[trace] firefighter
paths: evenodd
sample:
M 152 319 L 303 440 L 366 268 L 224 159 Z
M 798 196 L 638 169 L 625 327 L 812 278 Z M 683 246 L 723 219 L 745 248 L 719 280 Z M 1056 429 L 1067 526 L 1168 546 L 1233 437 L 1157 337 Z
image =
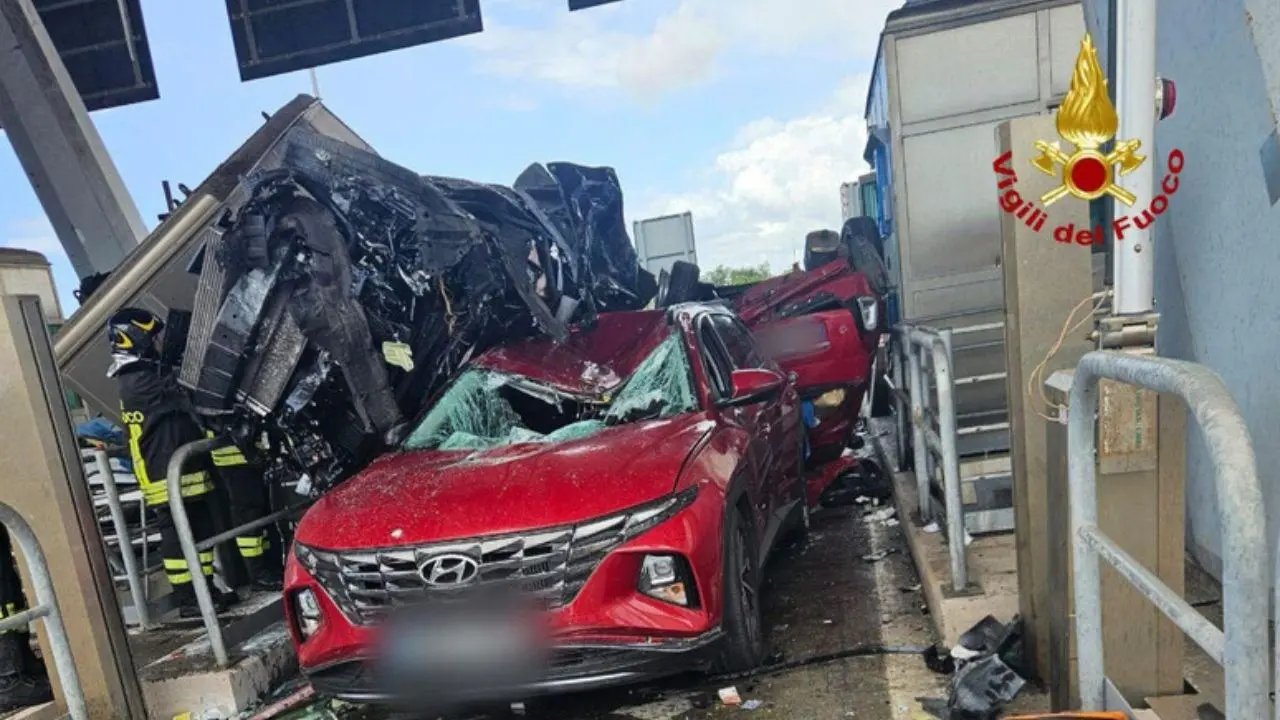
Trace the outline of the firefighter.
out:
M 200 568 L 191 568 L 185 559 L 170 511 L 166 477 L 170 457 L 183 444 L 202 439 L 204 435 L 171 371 L 160 362 L 160 335 L 165 325 L 150 311 L 125 307 L 110 318 L 107 329 L 113 361 L 106 375 L 117 380 L 121 404 L 121 418 L 126 427 L 133 469 L 145 502 L 156 513 L 165 573 L 172 587 L 182 618 L 199 618 L 200 614 L 192 584 L 192 572 L 213 576 L 213 549 L 199 552 Z M 188 468 L 181 480 L 181 491 L 193 535 L 196 541 L 212 536 L 216 530 L 210 494 L 213 487 L 207 461 Z M 223 593 L 210 582 L 210 590 L 219 613 L 237 601 L 233 593 Z
M 0 633 L 0 713 L 41 704 L 53 700 L 51 687 L 43 664 L 31 650 L 29 632 L 25 627 Z M 4 529 L 0 527 L 0 618 L 7 618 L 27 609 L 15 558 L 12 552 L 9 535 Z
M 230 496 L 231 523 L 235 526 L 246 524 L 266 516 L 271 511 L 267 487 L 262 477 L 247 461 L 241 450 L 233 443 L 212 450 L 211 457 L 219 478 Z M 280 543 L 270 525 L 237 536 L 236 545 L 248 571 L 252 590 L 277 592 L 283 589 L 283 566 L 279 549 Z

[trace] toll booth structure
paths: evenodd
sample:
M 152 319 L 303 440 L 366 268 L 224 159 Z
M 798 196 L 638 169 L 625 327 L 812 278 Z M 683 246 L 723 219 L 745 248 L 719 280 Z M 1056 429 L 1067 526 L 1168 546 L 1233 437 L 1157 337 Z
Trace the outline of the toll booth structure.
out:
M 875 167 L 879 195 L 879 221 L 894 292 L 891 302 L 897 323 L 950 331 L 957 432 L 965 529 L 973 534 L 1013 530 L 1014 520 L 1004 320 L 1005 308 L 1001 237 L 1002 214 L 992 167 L 999 154 L 998 125 L 1013 118 L 1051 113 L 1064 98 L 1086 26 L 1080 3 L 1072 0 L 983 0 L 910 3 L 889 15 L 875 61 L 866 109 L 869 139 L 865 155 Z M 933 477 L 929 485 L 938 505 L 945 494 L 941 477 Z M 1095 255 L 1094 284 L 1101 287 L 1103 255 Z

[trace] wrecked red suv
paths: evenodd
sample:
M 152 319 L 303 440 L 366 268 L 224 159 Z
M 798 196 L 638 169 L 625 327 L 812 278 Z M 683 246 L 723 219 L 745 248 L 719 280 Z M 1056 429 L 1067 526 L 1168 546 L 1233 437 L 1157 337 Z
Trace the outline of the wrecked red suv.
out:
M 756 335 L 764 352 L 797 375 L 803 401 L 811 402 L 814 410 L 808 430 L 811 466 L 821 466 L 839 457 L 845 448 L 858 445 L 855 434 L 863 400 L 874 379 L 874 360 L 883 335 L 882 319 L 885 315 L 885 301 L 872 272 L 856 269 L 849 261 L 830 262 L 812 270 L 793 272 L 756 283 L 731 300 L 741 319 Z
M 390 700 L 373 667 L 377 627 L 399 607 L 431 607 L 469 589 L 505 584 L 541 601 L 550 647 L 537 678 L 520 688 L 526 694 L 584 689 L 708 666 L 737 671 L 757 665 L 764 650 L 758 594 L 765 560 L 778 539 L 793 528 L 807 528 L 799 400 L 793 377 L 762 356 L 742 319 L 721 305 L 686 304 L 667 309 L 602 315 L 592 330 L 575 330 L 564 344 L 535 338 L 492 349 L 471 362 L 431 404 L 398 452 L 384 456 L 315 503 L 298 526 L 286 574 L 285 604 L 301 667 L 317 690 L 354 701 Z

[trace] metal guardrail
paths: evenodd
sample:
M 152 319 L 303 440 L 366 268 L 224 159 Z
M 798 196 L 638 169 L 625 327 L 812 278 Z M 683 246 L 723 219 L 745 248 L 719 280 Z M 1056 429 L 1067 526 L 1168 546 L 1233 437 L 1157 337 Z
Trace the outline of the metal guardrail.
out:
M 206 454 L 225 442 L 217 438 L 209 438 L 188 443 L 179 447 L 172 455 L 167 470 L 168 501 L 175 528 L 192 581 L 193 587 L 202 618 L 217 665 L 224 668 L 228 663 L 228 654 L 208 583 L 194 538 L 181 491 L 181 478 L 184 467 L 193 456 Z
M 26 626 L 38 619 L 43 620 L 55 669 L 71 720 L 88 720 L 89 715 L 68 639 L 43 551 L 29 524 L 12 507 L 0 502 L 0 521 L 18 546 L 27 563 L 35 599 L 35 606 L 0 621 L 0 632 L 15 630 Z
M 1269 655 L 1267 626 L 1269 593 L 1267 565 L 1260 559 L 1267 556 L 1265 508 L 1250 435 L 1237 406 L 1221 379 L 1206 367 L 1182 361 L 1110 351 L 1093 351 L 1083 356 L 1075 372 L 1068 413 L 1069 496 L 1079 688 L 1082 708 L 1103 710 L 1106 697 L 1099 557 L 1105 560 L 1225 669 L 1226 713 L 1229 720 L 1255 720 L 1273 716 L 1269 693 Z M 1222 533 L 1224 633 L 1098 529 L 1097 509 L 1096 430 L 1099 395 L 1098 382 L 1102 377 L 1183 398 L 1199 426 L 1213 464 L 1219 521 Z M 1273 715 L 1280 720 L 1280 707 Z M 1279 664 L 1276 679 L 1280 683 Z
M 951 353 L 951 330 L 935 330 L 918 326 L 903 325 L 896 329 L 907 364 L 907 398 L 902 398 L 897 389 L 900 410 L 909 401 L 915 474 L 922 522 L 933 519 L 930 483 L 935 472 L 934 455 L 940 460 L 943 479 L 946 525 L 947 529 L 953 590 L 958 593 L 967 590 L 968 584 L 964 514 L 962 498 Z M 924 366 L 927 361 L 933 382 L 926 383 Z M 900 420 L 899 429 L 905 430 Z
M 199 553 L 241 535 L 277 522 L 306 508 L 310 503 L 301 503 L 227 530 L 197 543 L 194 538 L 181 493 L 181 478 L 185 464 L 195 456 L 206 453 L 227 442 L 219 438 L 209 438 L 186 444 L 178 448 L 171 457 L 167 470 L 168 502 L 185 561 L 191 570 L 193 588 L 217 666 L 224 667 L 228 664 L 228 653 L 208 583 L 208 578 L 203 574 Z
M 117 544 L 125 572 L 131 599 L 141 628 L 146 631 L 152 627 L 147 599 L 144 590 L 144 580 L 136 557 L 133 551 L 132 542 L 128 529 L 109 457 L 105 449 L 85 449 L 81 451 L 82 459 L 92 459 L 98 468 L 117 540 Z M 145 524 L 143 534 L 145 544 Z M 143 514 L 145 522 L 145 508 Z

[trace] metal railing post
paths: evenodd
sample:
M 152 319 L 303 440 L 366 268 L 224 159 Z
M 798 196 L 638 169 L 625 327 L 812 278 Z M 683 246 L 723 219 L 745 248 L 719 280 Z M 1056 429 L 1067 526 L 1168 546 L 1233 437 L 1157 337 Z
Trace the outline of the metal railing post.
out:
M 907 359 L 905 354 L 910 347 L 895 333 L 892 337 L 893 347 L 891 347 L 893 362 L 893 389 L 897 435 L 897 466 L 899 471 L 906 469 L 908 448 L 906 447 L 907 429 L 911 425 L 908 417 L 909 409 L 909 404 L 904 394 L 907 387 Z
M 909 353 L 912 379 L 911 396 L 913 435 L 916 451 L 916 479 L 921 502 L 922 521 L 932 519 L 930 496 L 935 452 L 941 466 L 953 590 L 959 594 L 968 588 L 966 534 L 959 464 L 953 373 L 950 355 L 951 339 L 949 330 L 939 331 L 921 327 L 903 326 L 900 332 Z M 922 368 L 927 350 L 932 381 L 932 389 Z M 936 419 L 937 431 L 932 427 Z
M 965 538 L 965 525 L 957 443 L 957 427 L 950 355 L 951 349 L 950 330 L 945 330 L 940 334 L 941 342 L 935 340 L 932 345 L 936 389 L 939 409 L 938 417 L 942 459 L 949 548 L 951 560 L 953 591 L 962 592 L 968 585 Z
M 1267 554 L 1265 510 L 1250 435 L 1237 406 L 1221 379 L 1206 367 L 1182 361 L 1110 351 L 1094 351 L 1084 355 L 1075 371 L 1068 410 L 1068 477 L 1079 689 L 1082 708 L 1104 709 L 1106 693 L 1099 558 L 1104 559 L 1225 669 L 1227 716 L 1231 720 L 1250 720 L 1272 716 L 1280 719 L 1280 707 L 1273 711 L 1269 697 L 1270 679 L 1267 625 L 1270 590 L 1267 565 L 1257 560 Z M 1102 377 L 1182 398 L 1197 422 L 1212 459 L 1222 539 L 1224 632 L 1215 627 L 1179 595 L 1101 532 L 1097 520 L 1096 430 L 1099 392 L 1098 382 Z
M 0 632 L 16 629 L 29 624 L 37 619 L 43 619 L 55 670 L 57 674 L 61 691 L 72 720 L 87 720 L 89 716 L 80 681 L 44 554 L 30 525 L 10 506 L 0 502 L 0 521 L 18 546 L 27 564 L 36 606 L 0 621 Z
M 925 393 L 920 359 L 915 346 L 908 335 L 909 331 L 903 331 L 903 347 L 908 356 L 909 372 L 909 391 L 912 435 L 912 448 L 921 522 L 928 523 L 932 516 L 929 484 L 930 480 L 928 453 L 922 425 L 924 416 L 922 398 Z
M 210 438 L 191 442 L 181 446 L 171 456 L 167 471 L 168 501 L 177 535 L 187 564 L 196 598 L 215 659 L 219 668 L 228 665 L 228 656 L 212 597 L 195 542 L 181 492 L 181 479 L 184 466 L 193 455 L 207 453 L 225 441 L 215 438 Z
M 91 454 L 98 468 L 112 521 L 131 597 L 140 627 L 145 630 L 151 628 L 150 616 L 137 560 L 134 554 L 131 540 L 109 458 L 104 449 L 88 450 L 81 454 Z

